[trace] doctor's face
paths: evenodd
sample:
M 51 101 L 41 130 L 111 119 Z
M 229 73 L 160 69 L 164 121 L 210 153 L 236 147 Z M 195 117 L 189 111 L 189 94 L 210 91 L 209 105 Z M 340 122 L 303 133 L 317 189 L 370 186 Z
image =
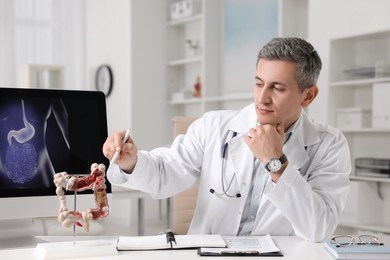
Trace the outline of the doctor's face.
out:
M 276 125 L 282 123 L 284 124 L 284 129 L 287 130 L 299 117 L 302 107 L 306 107 L 315 98 L 312 98 L 308 103 L 308 97 L 310 100 L 310 93 L 314 90 L 310 88 L 315 88 L 316 92 L 318 87 L 314 86 L 300 92 L 296 79 L 296 73 L 297 67 L 295 63 L 276 60 L 268 60 L 260 59 L 257 66 L 254 91 L 254 98 L 257 120 L 263 125 L 267 124 Z

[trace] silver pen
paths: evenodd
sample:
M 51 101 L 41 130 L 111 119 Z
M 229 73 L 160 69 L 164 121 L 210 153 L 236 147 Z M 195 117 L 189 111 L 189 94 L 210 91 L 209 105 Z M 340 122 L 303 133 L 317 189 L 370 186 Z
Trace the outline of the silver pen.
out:
M 116 160 L 119 155 L 120 151 L 118 150 L 117 150 L 111 160 L 110 163 L 109 167 L 111 167 L 112 164 L 115 163 Z M 127 141 L 130 136 L 131 132 L 130 134 L 130 129 L 128 129 L 125 134 L 125 135 L 122 140 L 122 144 L 123 144 Z

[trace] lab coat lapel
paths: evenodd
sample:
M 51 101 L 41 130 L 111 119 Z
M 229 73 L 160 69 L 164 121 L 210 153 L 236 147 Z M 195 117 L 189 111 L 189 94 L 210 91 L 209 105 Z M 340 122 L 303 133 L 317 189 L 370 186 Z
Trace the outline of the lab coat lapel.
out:
M 299 170 L 306 163 L 309 158 L 309 157 L 305 149 L 305 146 L 304 141 L 301 134 L 295 134 L 295 132 L 291 138 L 290 138 L 289 142 L 286 143 L 283 150 L 288 159 L 290 165 L 291 162 L 293 164 L 292 165 L 295 169 Z
M 229 130 L 238 133 L 236 137 L 228 141 L 228 160 L 231 160 L 232 166 L 236 176 L 241 194 L 245 199 L 247 191 L 249 190 L 253 169 L 254 163 L 254 157 L 252 153 L 243 138 L 247 135 L 250 128 L 255 127 L 256 123 L 256 115 L 255 111 L 254 104 L 251 104 L 239 112 L 236 117 L 232 119 L 229 125 Z
M 244 137 L 247 133 L 243 133 L 239 135 L 238 134 L 236 140 L 232 139 L 229 143 L 229 148 L 228 152 L 232 162 L 233 167 L 237 177 L 237 180 L 239 184 L 239 188 L 242 194 L 241 195 L 245 198 L 247 194 L 243 194 L 246 192 L 245 186 L 249 185 L 251 181 L 253 171 L 254 161 L 254 156 L 253 154 L 245 142 Z
M 299 170 L 304 166 L 309 159 L 309 156 L 307 150 L 308 147 L 319 142 L 320 140 L 319 135 L 318 137 L 318 132 L 311 120 L 308 116 L 305 111 L 302 111 L 302 119 L 300 123 L 293 132 L 293 133 L 289 141 L 284 146 L 283 150 L 287 157 L 289 161 L 295 169 Z

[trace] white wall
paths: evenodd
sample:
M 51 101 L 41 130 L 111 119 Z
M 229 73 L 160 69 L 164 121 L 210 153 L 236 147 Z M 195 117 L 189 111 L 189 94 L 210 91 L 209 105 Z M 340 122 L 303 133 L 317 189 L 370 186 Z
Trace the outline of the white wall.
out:
M 94 89 L 94 77 L 98 66 L 104 63 L 111 65 L 114 73 L 114 87 L 112 93 L 107 99 L 108 134 L 124 129 L 131 128 L 137 144 L 140 149 L 150 149 L 165 144 L 162 140 L 167 140 L 168 133 L 166 126 L 168 123 L 165 116 L 166 93 L 164 85 L 165 79 L 164 71 L 165 51 L 165 22 L 164 1 L 144 0 L 87 0 L 86 10 L 87 18 L 87 66 L 89 74 L 88 85 L 90 89 Z
M 104 64 L 108 64 L 112 67 L 114 76 L 114 84 L 112 93 L 107 99 L 107 107 L 108 129 L 109 134 L 114 131 L 129 128 L 131 120 L 131 110 L 130 101 L 132 93 L 130 85 L 131 79 L 131 59 L 130 52 L 131 48 L 130 11 L 130 0 L 86 0 L 86 60 L 88 77 L 87 80 L 88 89 L 95 89 L 94 83 L 96 70 L 99 65 Z
M 166 45 L 166 20 L 165 1 L 161 0 L 131 0 L 131 75 L 131 85 L 133 98 L 129 99 L 132 109 L 131 126 L 134 139 L 139 149 L 148 150 L 152 149 L 158 146 L 165 145 L 167 140 L 171 140 L 172 134 L 172 123 L 167 117 L 167 92 L 165 87 Z
M 95 89 L 94 82 L 97 67 L 102 64 L 108 64 L 112 67 L 114 76 L 114 85 L 112 93 L 107 99 L 108 134 L 131 127 L 133 137 L 139 149 L 148 149 L 165 144 L 160 140 L 167 140 L 167 136 L 172 136 L 172 133 L 166 125 L 172 124 L 165 117 L 166 91 L 164 86 L 165 78 L 165 14 L 165 1 L 147 0 L 86 0 L 86 60 L 88 76 L 88 89 Z M 136 200 L 131 195 L 118 198 L 114 192 L 112 202 L 110 206 L 110 216 L 107 220 L 111 226 L 121 224 L 127 231 L 136 216 Z M 146 214 L 147 221 L 158 215 L 158 202 L 145 199 L 146 206 L 151 214 Z M 130 228 L 134 231 L 134 225 Z
M 131 78 L 131 61 L 130 52 L 131 48 L 130 27 L 130 0 L 115 0 L 115 2 L 108 0 L 86 0 L 86 63 L 88 76 L 87 81 L 88 89 L 95 90 L 95 76 L 98 66 L 102 64 L 109 64 L 113 70 L 114 80 L 113 90 L 106 100 L 107 109 L 108 133 L 130 127 L 131 117 L 131 108 L 129 100 L 131 96 L 131 90 L 130 86 Z M 110 216 L 106 222 L 120 223 L 125 227 L 130 225 L 131 219 L 131 203 L 127 200 L 117 200 L 113 194 L 113 200 L 110 206 Z
M 328 87 L 329 83 L 329 75 L 328 67 L 329 61 L 329 45 L 331 39 L 362 34 L 372 32 L 386 30 L 390 30 L 390 1 L 386 0 L 358 0 L 345 0 L 341 1 L 337 0 L 329 0 L 323 1 L 313 0 L 309 0 L 309 40 L 315 47 L 321 56 L 323 63 L 323 69 L 319 81 L 319 87 L 320 91 L 317 100 L 311 106 L 309 110 L 310 115 L 319 121 L 327 122 Z

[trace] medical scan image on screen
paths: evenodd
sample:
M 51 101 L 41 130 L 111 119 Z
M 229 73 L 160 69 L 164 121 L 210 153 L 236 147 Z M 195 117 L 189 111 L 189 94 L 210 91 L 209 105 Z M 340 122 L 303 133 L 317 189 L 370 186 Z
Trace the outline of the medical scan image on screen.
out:
M 5 131 L 2 131 L 0 138 L 1 155 L 2 168 L 1 166 L 2 180 L 1 185 L 7 187 L 13 187 L 17 188 L 21 186 L 34 187 L 38 185 L 44 187 L 48 187 L 52 186 L 52 177 L 55 172 L 48 150 L 47 144 L 51 144 L 58 140 L 58 149 L 63 149 L 63 153 L 56 153 L 63 158 L 67 158 L 66 153 L 69 148 L 68 115 L 65 107 L 61 99 L 45 100 L 34 99 L 26 100 L 16 98 L 0 105 L 0 119 L 2 123 Z M 47 126 L 52 127 L 48 122 L 49 118 L 56 123 L 60 131 L 54 136 L 46 136 L 46 133 L 51 133 L 51 131 L 46 131 Z M 61 138 L 66 145 L 66 148 L 61 148 L 60 143 Z M 46 143 L 46 138 L 52 139 Z
M 30 196 L 32 191 L 36 191 L 36 196 L 54 193 L 55 189 L 53 177 L 56 172 L 66 171 L 71 174 L 88 174 L 90 166 L 93 162 L 103 163 L 96 160 L 102 160 L 101 148 L 102 142 L 99 130 L 99 118 L 95 116 L 97 109 L 94 100 L 67 98 L 53 98 L 34 96 L 25 96 L 0 97 L 0 195 L 8 194 L 12 197 L 12 192 L 19 189 L 28 190 Z

